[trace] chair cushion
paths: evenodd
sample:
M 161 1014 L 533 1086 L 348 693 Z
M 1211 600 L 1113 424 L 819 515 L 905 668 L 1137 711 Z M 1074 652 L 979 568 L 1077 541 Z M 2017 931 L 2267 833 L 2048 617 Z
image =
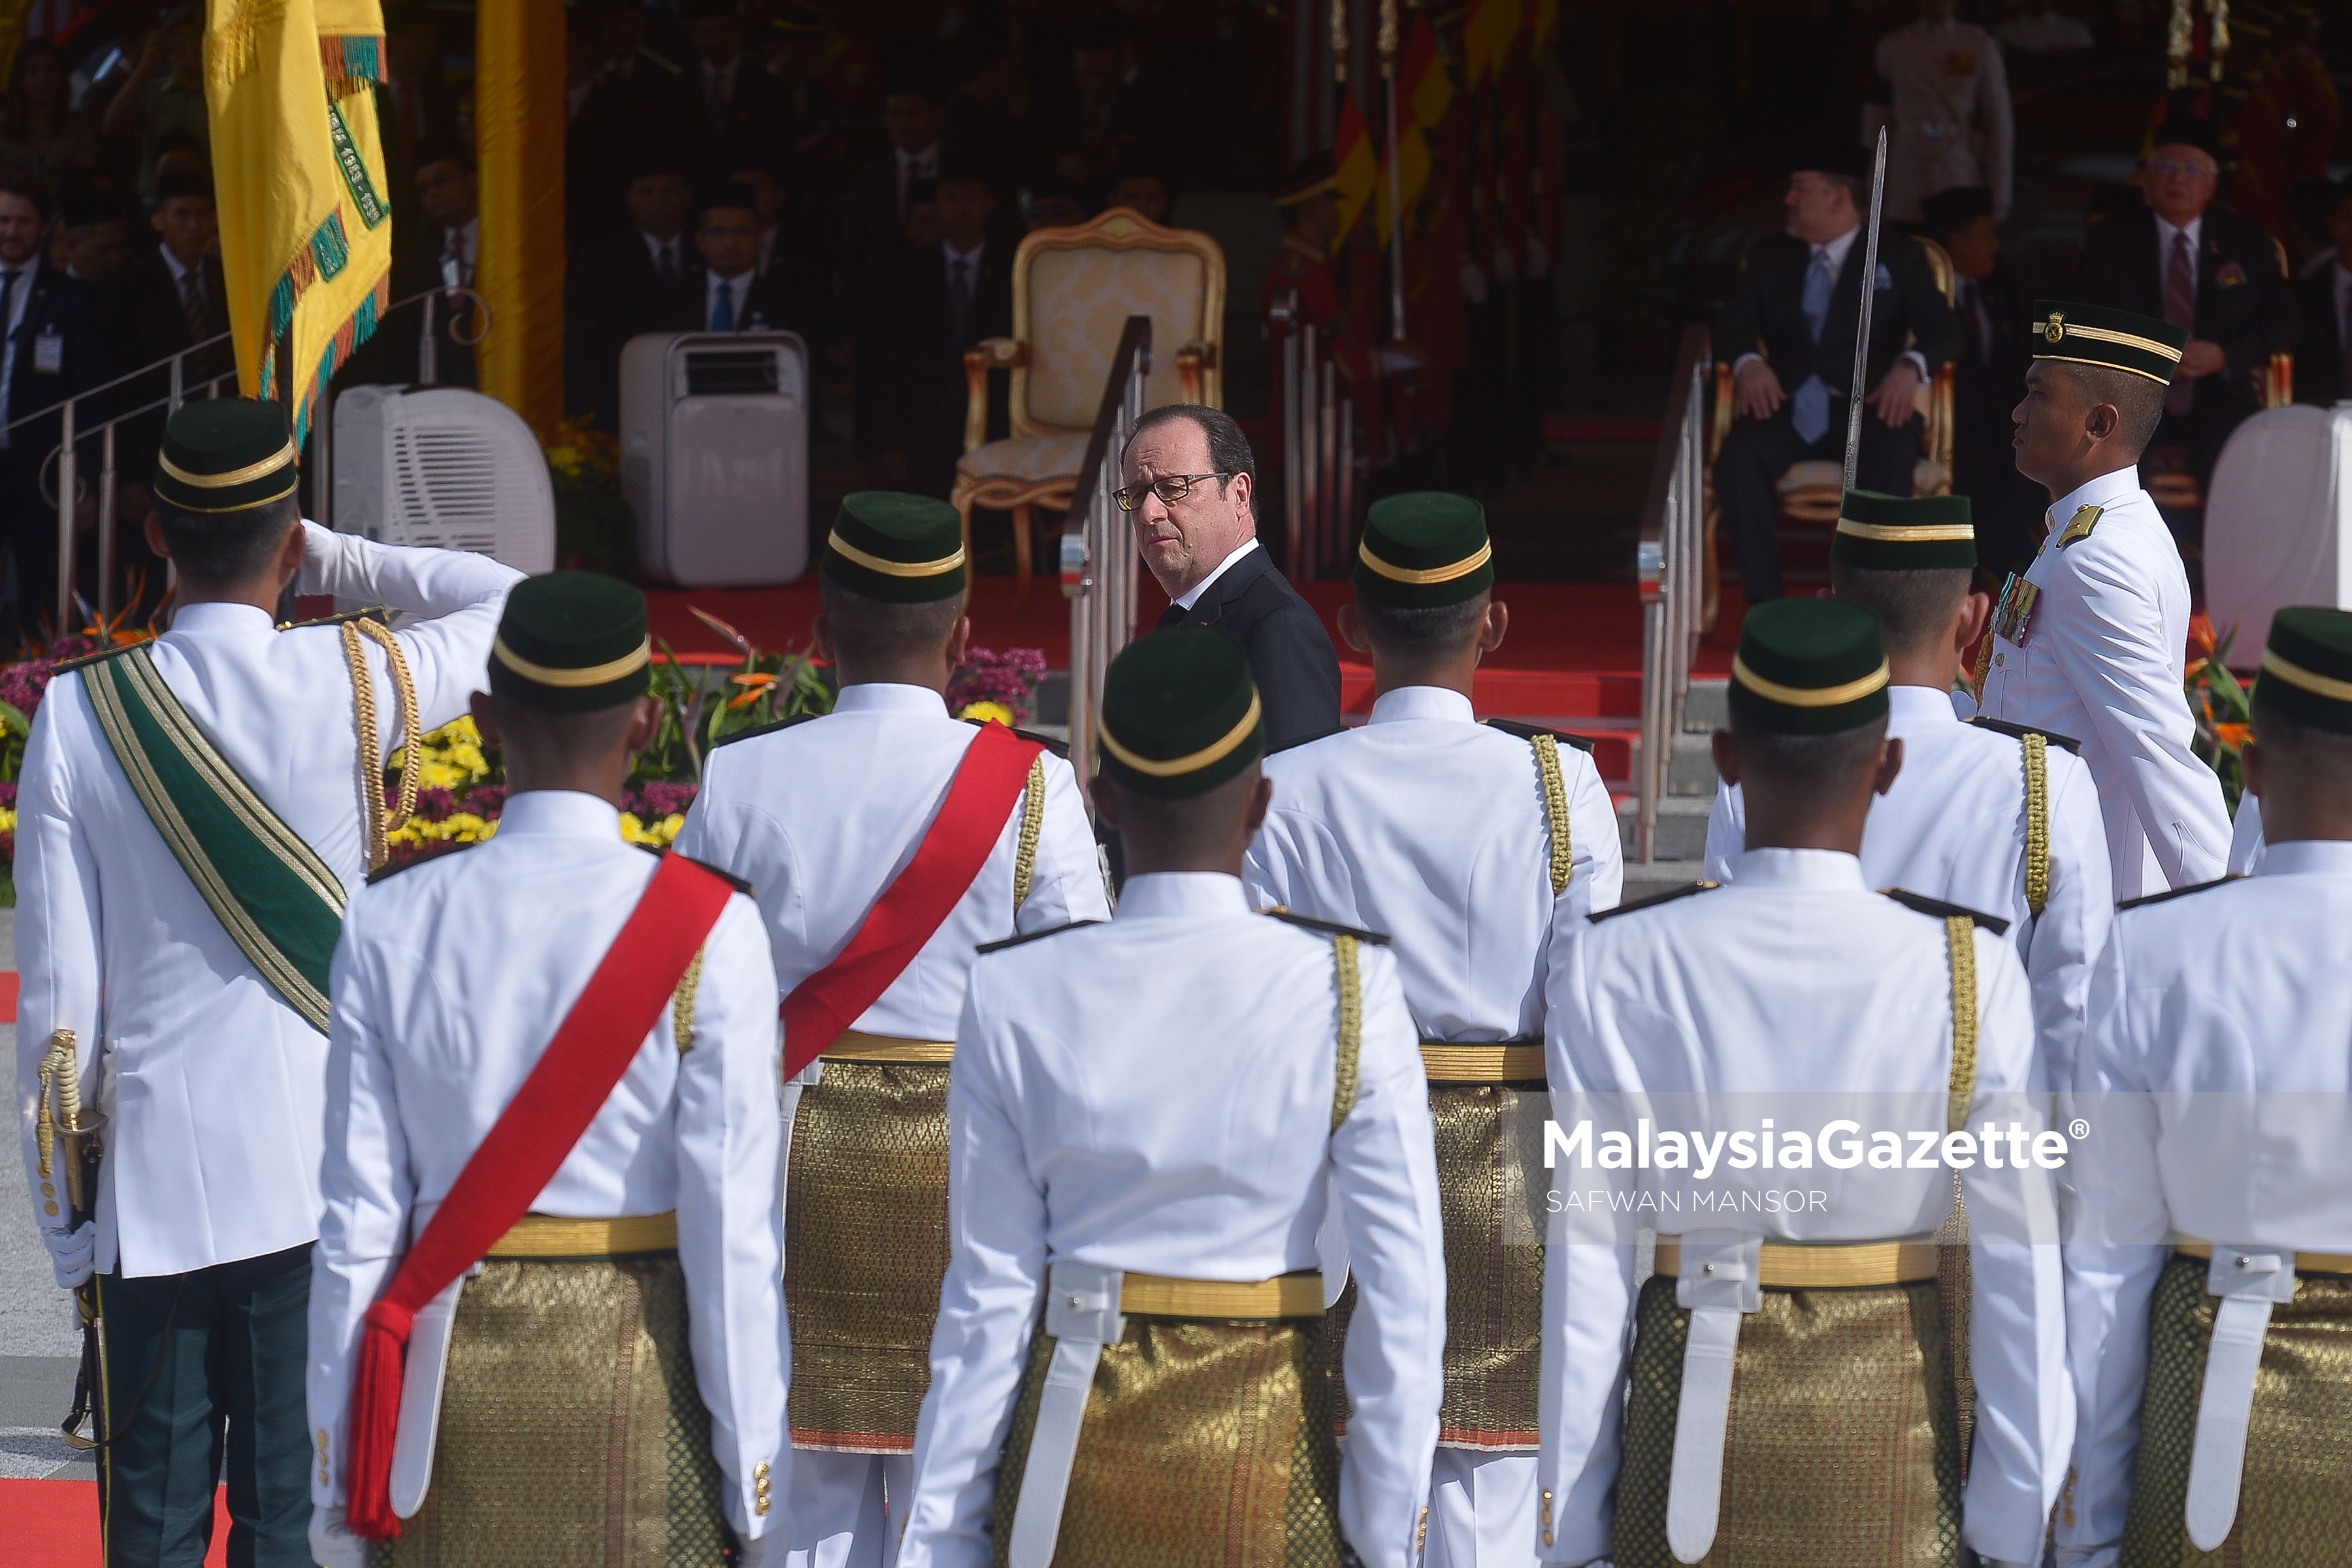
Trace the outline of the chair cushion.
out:
M 1785 500 L 1800 495 L 1825 490 L 1842 500 L 1843 489 L 1842 465 L 1823 459 L 1806 459 L 1794 464 L 1783 473 L 1776 483 L 1776 493 Z
M 1027 416 L 1041 424 L 1087 429 L 1094 423 L 1112 353 L 1129 314 L 1148 314 L 1153 321 L 1153 367 L 1146 386 L 1147 407 L 1179 400 L 1177 351 L 1184 342 L 1220 337 L 1222 323 L 1203 320 L 1210 276 L 1200 257 L 1189 251 L 1091 248 L 1039 250 L 1030 263 L 1025 336 L 1030 354 L 1026 383 Z
M 1088 437 L 1083 434 L 1023 436 L 988 442 L 964 455 L 958 462 L 958 474 L 975 480 L 1008 479 L 1034 483 L 1063 477 L 1075 481 L 1084 459 Z

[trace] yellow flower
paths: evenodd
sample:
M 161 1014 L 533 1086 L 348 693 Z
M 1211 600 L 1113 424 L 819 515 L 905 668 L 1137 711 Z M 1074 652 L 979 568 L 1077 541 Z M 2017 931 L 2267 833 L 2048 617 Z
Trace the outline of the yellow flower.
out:
M 684 814 L 674 813 L 648 826 L 634 813 L 621 813 L 620 823 L 623 838 L 630 844 L 665 848 L 673 844 L 685 821 Z
M 495 835 L 498 825 L 495 820 L 487 820 L 476 814 L 460 812 L 436 822 L 415 817 L 389 836 L 388 842 L 424 845 L 451 842 L 473 843 L 485 841 Z
M 0 808 L 0 832 L 15 833 L 17 824 L 17 812 L 13 808 Z
M 426 735 L 422 742 L 417 776 L 422 786 L 458 790 L 487 779 L 490 773 L 478 731 L 468 715 Z M 388 767 L 396 773 L 405 763 L 405 747 L 394 752 Z
M 996 721 L 1009 728 L 1014 724 L 1015 717 L 1014 712 L 1003 704 L 983 700 L 968 704 L 957 713 L 956 718 L 984 722 Z

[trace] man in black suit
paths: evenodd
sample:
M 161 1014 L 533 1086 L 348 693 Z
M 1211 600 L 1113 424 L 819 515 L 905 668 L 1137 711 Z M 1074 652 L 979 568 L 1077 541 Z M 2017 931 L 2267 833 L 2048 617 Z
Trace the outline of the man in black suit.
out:
M 991 237 L 990 223 L 997 204 L 982 168 L 950 161 L 933 188 L 932 203 L 939 231 L 938 242 L 908 247 L 883 310 L 892 328 L 884 364 L 866 368 L 877 375 L 894 432 L 890 448 L 906 453 L 908 489 L 946 498 L 951 489 L 957 460 L 961 456 L 969 396 L 961 354 L 984 339 L 1010 334 L 1012 248 Z M 991 396 L 991 437 L 1008 430 L 1002 397 Z
M 2023 302 L 2000 258 L 2001 247 L 1990 186 L 1950 187 L 1922 201 L 1926 237 L 1946 249 L 1955 273 L 1961 349 L 1954 363 L 1954 490 L 1970 498 L 1979 563 L 1996 576 L 2023 567 L 2038 548 L 2047 495 L 2016 471 L 2012 416 L 2031 358 Z
M 414 184 L 425 233 L 395 260 L 391 294 L 398 300 L 434 289 L 435 346 L 433 384 L 468 387 L 477 385 L 474 338 L 479 331 L 479 320 L 471 300 L 447 291 L 473 288 L 479 258 L 478 181 L 474 156 L 461 142 L 423 147 L 419 153 Z M 423 382 L 420 341 L 423 304 L 404 310 L 377 335 L 385 347 L 380 362 L 393 380 Z
M 595 241 L 629 226 L 612 174 L 631 167 L 649 144 L 659 144 L 683 167 L 690 161 L 682 151 L 693 142 L 698 111 L 685 68 L 647 46 L 644 0 L 604 0 L 592 11 L 597 32 L 598 69 L 568 123 L 566 154 L 567 237 L 575 257 Z
M 0 426 L 53 406 L 99 383 L 105 358 L 89 289 L 49 265 L 42 251 L 50 200 L 39 184 L 17 176 L 0 176 Z M 15 608 L 17 640 L 43 643 L 55 629 L 58 554 L 57 510 L 41 497 L 41 474 L 61 437 L 61 422 L 54 414 L 0 432 L 0 517 L 16 559 L 18 593 Z
M 892 149 L 853 176 L 846 193 L 846 215 L 835 260 L 834 289 L 842 330 L 852 356 L 852 399 L 856 452 L 870 482 L 880 488 L 901 488 L 889 455 L 901 429 L 887 403 L 893 380 L 883 363 L 889 351 L 888 292 L 899 276 L 907 241 L 906 222 L 914 189 L 939 177 L 942 94 L 929 72 L 903 71 L 889 83 L 883 113 Z
M 629 339 L 642 332 L 691 330 L 698 319 L 685 226 L 691 204 L 691 188 L 677 160 L 656 150 L 640 160 L 625 189 L 625 201 L 632 220 L 626 228 L 588 247 L 574 261 L 566 281 L 566 372 L 568 413 L 590 416 L 598 428 L 617 429 L 619 354 Z
M 780 274 L 761 274 L 757 267 L 761 238 L 758 194 L 742 182 L 730 182 L 714 189 L 708 196 L 694 235 L 699 263 L 696 270 L 697 301 L 693 330 L 707 331 L 789 331 L 806 333 L 803 313 L 788 293 Z
M 1868 195 L 1853 153 L 1840 147 L 1823 149 L 1789 176 L 1787 233 L 1756 239 L 1731 297 L 1719 311 L 1715 335 L 1717 355 L 1734 365 L 1739 416 L 1725 441 L 1715 470 L 1717 491 L 1738 552 L 1745 594 L 1750 604 L 1781 595 L 1776 482 L 1791 465 L 1811 458 L 1843 463 L 1865 251 L 1862 216 Z M 1925 249 L 1900 236 L 1882 235 L 1864 378 L 1868 405 L 1862 426 L 1856 485 L 1895 495 L 1910 495 L 1918 446 L 1915 393 L 1959 347 L 1958 323 L 1935 280 Z
M 2295 352 L 2294 389 L 2298 401 L 2328 405 L 2352 395 L 2352 376 L 2347 376 L 2347 366 L 2352 366 L 2352 179 L 2338 187 L 2325 225 L 2334 248 L 2332 257 L 2294 285 L 2302 331 Z
M 2190 333 L 2149 451 L 2156 464 L 2179 461 L 2153 456 L 2162 447 L 2185 452 L 2186 467 L 2202 491 L 2224 442 L 2239 423 L 2261 406 L 2261 378 L 2273 353 L 2295 346 L 2300 319 L 2276 241 L 2254 218 L 2210 205 L 2218 180 L 2219 133 L 2210 119 L 2198 111 L 2200 94 L 2191 89 L 2168 99 L 2144 173 L 2145 207 L 2104 218 L 2091 226 L 2070 292 L 2078 300 L 2163 319 Z
M 1140 556 L 1171 602 L 1157 624 L 1162 627 L 1188 622 L 1221 627 L 1243 644 L 1260 693 L 1269 751 L 1340 728 L 1340 679 L 1336 654 L 1320 617 L 1275 566 L 1255 535 L 1254 456 L 1240 426 L 1223 412 L 1200 405 L 1167 404 L 1144 415 L 1124 451 L 1118 500 L 1135 526 Z
M 782 156 L 794 142 L 791 100 L 784 86 L 744 49 L 745 29 L 731 0 L 703 0 L 690 9 L 690 38 L 698 57 L 686 74 L 686 87 L 695 104 L 700 164 L 710 169 L 730 169 L 750 162 L 763 162 Z

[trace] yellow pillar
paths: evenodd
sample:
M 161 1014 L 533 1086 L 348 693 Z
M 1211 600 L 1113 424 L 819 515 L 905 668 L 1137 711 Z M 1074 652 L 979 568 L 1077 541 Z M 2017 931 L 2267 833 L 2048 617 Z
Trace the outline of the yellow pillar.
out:
M 564 0 L 501 0 L 478 6 L 475 126 L 480 180 L 481 237 L 476 287 L 488 305 L 491 325 L 478 352 L 480 388 L 519 412 L 544 442 L 552 436 L 563 412 L 564 159 L 566 56 Z

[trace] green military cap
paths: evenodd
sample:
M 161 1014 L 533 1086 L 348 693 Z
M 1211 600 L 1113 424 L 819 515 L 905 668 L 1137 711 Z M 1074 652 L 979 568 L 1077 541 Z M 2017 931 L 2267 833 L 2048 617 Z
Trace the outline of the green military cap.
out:
M 2272 708 L 2295 722 L 2352 734 L 2352 612 L 2329 607 L 2307 605 L 2284 607 L 2275 612 L 2252 699 L 2255 706 Z
M 1830 555 L 1834 563 L 1868 570 L 1921 570 L 1973 569 L 1978 563 L 1969 500 L 1964 496 L 1898 497 L 1868 490 L 1849 489 L 1844 494 Z
M 1234 777 L 1263 754 L 1265 740 L 1260 699 L 1241 644 L 1221 629 L 1195 625 L 1181 625 L 1148 634 L 1128 647 L 1110 663 L 1103 687 L 1099 725 L 1103 771 L 1136 793 L 1165 798 L 1199 795 Z
M 281 500 L 294 491 L 299 479 L 296 450 L 285 408 L 273 402 L 242 398 L 217 398 L 189 402 L 172 414 L 166 425 L 152 489 L 157 500 L 181 511 L 211 514 L 239 511 Z
M 1890 672 L 1877 616 L 1859 606 L 1834 600 L 1786 598 L 1763 602 L 1748 612 L 1734 659 L 1728 698 L 1733 714 L 1762 729 L 1789 734 L 1819 734 L 1846 731 L 1887 715 Z
M 2037 300 L 2032 325 L 2033 358 L 2061 360 L 2125 370 L 2168 385 L 2179 366 L 2189 335 L 2187 330 L 2158 319 L 2112 308 L 2068 301 Z
M 844 496 L 820 562 L 820 571 L 843 587 L 869 598 L 892 603 L 926 603 L 957 596 L 965 591 L 967 576 L 961 516 L 952 505 L 932 497 L 879 490 L 856 492 Z
M 1442 491 L 1414 491 L 1382 498 L 1369 508 L 1352 577 L 1358 598 L 1400 608 L 1433 608 L 1464 602 L 1489 589 L 1493 583 L 1492 552 L 1483 506 L 1471 498 Z
M 616 578 L 588 572 L 558 572 L 522 580 L 512 587 L 503 610 L 488 663 L 491 693 L 526 707 L 554 712 L 577 713 L 614 708 L 643 697 L 648 689 L 651 649 L 646 597 L 637 588 Z

